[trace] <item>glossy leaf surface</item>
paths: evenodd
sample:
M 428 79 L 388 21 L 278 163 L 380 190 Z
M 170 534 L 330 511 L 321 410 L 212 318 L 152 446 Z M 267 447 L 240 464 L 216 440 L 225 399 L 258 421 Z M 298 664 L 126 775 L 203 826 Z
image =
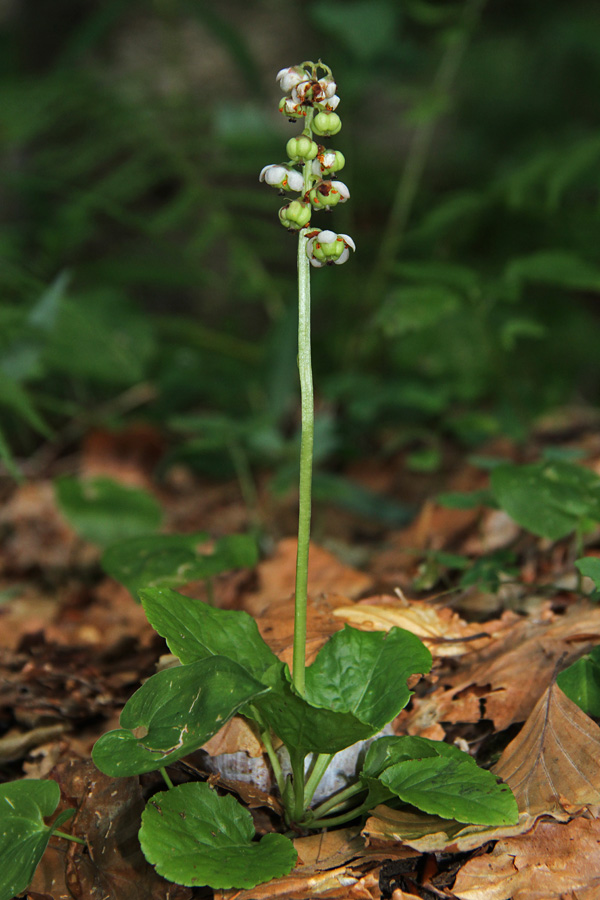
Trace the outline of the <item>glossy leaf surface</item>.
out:
M 225 724 L 242 706 L 268 689 L 232 660 L 224 657 L 212 657 L 189 665 L 167 669 L 151 677 L 127 702 L 120 717 L 121 728 L 104 734 L 94 746 L 93 757 L 95 763 L 104 773 L 115 776 L 126 776 L 156 770 L 190 753 L 201 746 Z
M 306 698 L 311 705 L 333 710 L 338 713 L 352 713 L 358 720 L 379 730 L 396 716 L 406 705 L 412 693 L 405 684 L 410 675 L 429 671 L 432 661 L 431 653 L 416 636 L 405 630 L 393 626 L 389 632 L 366 632 L 346 625 L 343 630 L 334 634 L 319 652 L 314 662 L 306 671 Z
M 260 636 L 256 622 L 250 615 L 242 611 L 220 610 L 166 588 L 151 588 L 141 592 L 142 603 L 150 623 L 161 636 L 165 638 L 171 651 L 185 664 L 218 655 L 227 656 L 258 678 L 271 666 L 280 664 L 278 659 Z
M 491 772 L 481 769 L 468 757 L 463 760 L 440 756 L 399 762 L 385 769 L 380 776 L 380 781 L 402 800 L 428 813 L 471 824 L 491 825 L 514 824 L 518 818 L 518 810 L 514 796 L 507 785 L 499 783 Z
M 155 865 L 157 872 L 170 881 L 189 886 L 208 885 L 215 888 L 251 888 L 258 884 L 286 874 L 295 866 L 297 855 L 291 840 L 279 834 L 267 834 L 258 843 L 254 841 L 254 827 L 251 814 L 229 795 L 221 797 L 205 783 L 191 782 L 155 795 L 148 803 L 142 817 L 142 824 L 139 834 L 142 849 L 148 861 Z

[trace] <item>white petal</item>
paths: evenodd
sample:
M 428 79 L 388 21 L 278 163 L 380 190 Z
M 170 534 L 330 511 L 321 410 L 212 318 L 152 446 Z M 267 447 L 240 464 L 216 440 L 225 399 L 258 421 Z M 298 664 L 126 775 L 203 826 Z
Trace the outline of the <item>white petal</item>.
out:
M 349 235 L 345 234 L 340 234 L 339 237 L 343 238 L 346 245 L 348 247 L 355 251 L 356 250 L 356 246 L 354 241 L 353 240 Z
M 336 158 L 335 151 L 326 151 L 323 155 L 323 167 L 328 168 L 335 164 Z
M 324 230 L 318 235 L 319 243 L 331 243 L 337 240 L 338 235 L 334 232 L 329 230 Z
M 340 100 L 339 96 L 335 95 L 325 100 L 325 106 L 327 110 L 332 111 L 336 109 L 339 104 Z
M 339 181 L 331 181 L 330 183 L 333 188 L 339 192 L 340 196 L 340 202 L 344 202 L 350 198 L 350 193 L 348 188 L 343 182 Z
M 265 174 L 267 171 L 271 166 L 272 165 L 267 165 L 265 166 L 264 166 L 260 173 L 259 177 L 259 181 L 262 182 L 265 180 Z
M 296 170 L 292 169 L 288 171 L 287 180 L 288 188 L 292 191 L 301 191 L 304 186 L 304 179 L 302 174 Z
M 349 257 L 350 253 L 349 249 L 346 247 L 340 256 L 333 262 L 337 265 L 339 265 L 345 263 Z
M 315 267 L 323 267 L 325 264 L 325 262 L 320 261 L 314 257 L 310 257 L 309 260 L 311 265 Z

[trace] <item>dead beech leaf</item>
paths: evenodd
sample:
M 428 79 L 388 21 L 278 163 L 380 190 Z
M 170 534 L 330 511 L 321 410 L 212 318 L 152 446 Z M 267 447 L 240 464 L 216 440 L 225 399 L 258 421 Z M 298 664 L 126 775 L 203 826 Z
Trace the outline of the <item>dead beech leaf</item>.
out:
M 295 871 L 289 876 L 272 880 L 267 883 L 248 890 L 215 891 L 215 900 L 379 900 L 380 896 L 378 875 L 377 871 L 370 871 L 363 875 L 358 871 L 344 866 L 312 876 L 295 875 Z
M 471 638 L 486 631 L 479 625 L 466 623 L 454 612 L 448 608 L 436 608 L 426 602 L 399 597 L 370 597 L 353 605 L 335 609 L 333 615 L 363 630 L 388 630 L 395 626 L 410 631 L 424 641 L 434 656 L 456 657 L 481 648 L 490 642 L 486 635 L 466 642 L 460 639 Z
M 600 820 L 580 817 L 567 823 L 539 820 L 529 834 L 516 838 L 508 838 L 499 840 L 491 853 L 471 859 L 459 872 L 452 893 L 461 900 L 547 900 L 596 900 L 600 895 Z
M 564 819 L 588 805 L 600 803 L 600 728 L 553 683 L 540 699 L 518 735 L 505 749 L 494 769 L 495 773 L 510 785 L 518 804 L 519 810 L 533 815 L 548 814 Z
M 286 538 L 278 543 L 274 555 L 260 564 L 256 570 L 259 586 L 257 591 L 247 595 L 244 601 L 244 608 L 252 614 L 258 616 L 272 603 L 293 596 L 295 588 L 295 581 L 297 542 L 296 538 Z M 331 593 L 342 594 L 351 599 L 360 596 L 373 584 L 371 577 L 343 563 L 333 554 L 311 542 L 310 547 L 310 564 L 308 582 L 308 593 L 313 596 Z
M 573 605 L 564 615 L 557 615 L 548 608 L 544 609 L 533 619 L 516 618 L 512 613 L 504 614 L 500 622 L 506 624 L 504 628 L 498 626 L 498 622 L 481 623 L 480 631 L 494 630 L 494 640 L 477 652 L 455 672 L 439 679 L 451 687 L 438 689 L 426 698 L 414 700 L 414 708 L 406 724 L 410 733 L 418 733 L 437 722 L 462 723 L 476 722 L 483 718 L 491 720 L 497 730 L 504 730 L 513 723 L 525 721 L 550 681 L 557 662 L 562 658 L 565 667 L 593 648 L 600 641 L 600 608 L 587 603 Z
M 215 756 L 243 751 L 251 758 L 261 757 L 265 751 L 261 742 L 246 720 L 236 715 L 220 729 L 202 748 L 206 752 L 211 756 Z
M 516 825 L 495 827 L 466 825 L 434 815 L 412 811 L 407 809 L 393 809 L 383 804 L 376 807 L 368 819 L 362 832 L 368 847 L 384 850 L 395 843 L 422 853 L 453 852 L 467 852 L 478 848 L 492 840 L 497 840 L 502 837 L 522 834 L 532 827 L 535 817 L 522 813 Z

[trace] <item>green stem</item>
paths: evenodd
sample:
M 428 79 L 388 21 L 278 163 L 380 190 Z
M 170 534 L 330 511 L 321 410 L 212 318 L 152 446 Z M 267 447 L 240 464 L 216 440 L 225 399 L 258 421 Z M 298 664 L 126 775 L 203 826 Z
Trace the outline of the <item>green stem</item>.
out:
M 310 265 L 306 252 L 307 237 L 305 229 L 299 234 L 298 251 L 298 364 L 301 392 L 301 431 L 299 497 L 298 540 L 296 571 L 294 637 L 293 644 L 293 685 L 300 696 L 305 696 L 305 651 L 307 627 L 307 593 L 311 508 L 311 497 L 314 429 L 314 408 L 310 330 Z
M 319 829 L 337 826 L 343 824 L 356 818 L 368 811 L 368 806 L 364 805 L 354 808 L 343 814 L 335 817 L 311 820 L 310 827 L 313 829 Z
M 290 754 L 290 758 L 292 770 L 294 797 L 294 805 L 293 820 L 296 822 L 301 822 L 304 816 L 305 809 L 304 794 L 304 756 L 300 754 Z
M 260 736 L 270 762 L 277 784 L 280 796 L 283 800 L 285 785 L 285 781 L 279 760 L 274 750 L 272 743 L 270 734 L 268 729 L 262 730 Z
M 83 839 L 55 829 L 52 833 L 54 835 L 69 841 L 74 842 L 86 846 L 87 842 Z
M 332 759 L 335 754 L 329 754 L 321 753 L 315 757 L 309 777 L 306 782 L 304 792 L 304 803 L 306 809 L 309 806 L 316 790 Z
M 359 782 L 351 785 L 340 791 L 330 798 L 317 806 L 312 810 L 313 814 L 317 819 L 322 817 L 343 804 L 357 794 L 366 791 L 365 786 Z
M 163 778 L 166 783 L 168 788 L 171 789 L 174 787 L 173 783 L 164 767 L 161 767 L 160 770 L 161 773 Z

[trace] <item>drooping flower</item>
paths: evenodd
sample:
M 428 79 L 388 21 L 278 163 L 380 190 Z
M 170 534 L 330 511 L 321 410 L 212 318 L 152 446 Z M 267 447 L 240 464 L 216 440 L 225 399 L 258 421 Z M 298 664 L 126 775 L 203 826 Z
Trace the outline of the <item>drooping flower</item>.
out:
M 329 209 L 349 199 L 350 193 L 346 185 L 340 181 L 320 181 L 316 186 L 311 189 L 309 196 L 311 203 L 315 209 Z
M 340 151 L 326 150 L 320 145 L 319 152 L 312 165 L 312 170 L 313 174 L 318 176 L 332 174 L 342 169 L 345 164 L 345 158 Z
M 276 76 L 276 80 L 279 84 L 280 87 L 286 94 L 291 92 L 295 87 L 306 79 L 306 72 L 302 66 L 291 66 L 280 70 Z
M 355 250 L 355 243 L 349 235 L 336 233 L 329 230 L 324 230 L 313 233 L 307 242 L 306 252 L 312 266 L 317 267 L 334 264 L 339 265 L 347 261 L 350 253 L 350 249 Z
M 259 176 L 259 180 L 279 189 L 284 190 L 298 192 L 302 190 L 304 185 L 304 180 L 302 174 L 297 170 L 283 165 L 275 164 L 264 166 Z

